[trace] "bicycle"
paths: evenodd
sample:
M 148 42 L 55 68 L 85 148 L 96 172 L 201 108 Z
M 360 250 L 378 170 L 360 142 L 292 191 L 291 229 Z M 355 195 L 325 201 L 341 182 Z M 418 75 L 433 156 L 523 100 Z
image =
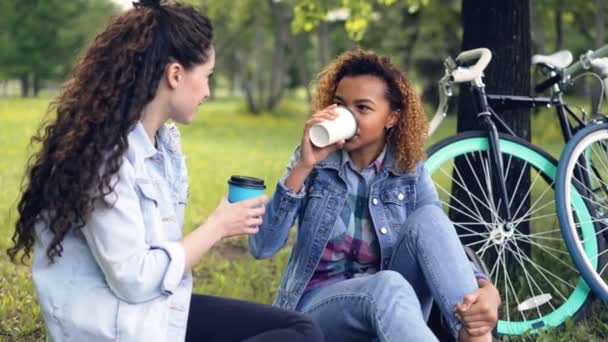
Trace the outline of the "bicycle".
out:
M 563 235 L 574 262 L 581 274 L 596 296 L 601 299 L 604 303 L 608 303 L 608 273 L 606 263 L 606 248 L 597 248 L 595 244 L 588 242 L 581 223 L 582 219 L 576 217 L 576 213 L 571 208 L 579 199 L 572 195 L 573 191 L 580 193 L 583 201 L 590 209 L 591 216 L 587 218 L 595 227 L 595 238 L 603 243 L 604 247 L 608 244 L 608 158 L 608 116 L 597 113 L 589 122 L 587 126 L 572 137 L 566 146 L 560 158 L 557 177 L 556 196 L 558 218 L 563 230 Z M 594 67 L 602 77 L 603 92 L 608 90 L 604 85 L 608 85 L 608 59 L 596 57 L 608 54 L 608 48 L 604 47 L 595 51 L 589 51 L 581 56 L 578 62 L 555 76 L 553 80 L 556 84 L 562 84 L 568 81 L 569 76 L 580 69 L 587 70 Z
M 585 124 L 586 115 L 578 116 L 562 98 L 562 88 L 555 86 L 551 97 L 538 97 L 486 94 L 483 82 L 483 71 L 491 60 L 491 51 L 483 48 L 463 52 L 454 60 L 448 57 L 445 62 L 446 72 L 439 82 L 440 102 L 437 112 L 431 123 L 431 131 L 436 129 L 447 111 L 447 99 L 452 95 L 451 86 L 456 83 L 469 83 L 478 106 L 477 117 L 484 130 L 464 132 L 440 141 L 429 148 L 426 166 L 436 184 L 444 210 L 448 211 L 463 245 L 474 249 L 480 258 L 489 265 L 491 278 L 501 293 L 503 301 L 500 318 L 496 331 L 499 335 L 518 335 L 560 325 L 570 317 L 577 319 L 584 313 L 592 298 L 590 290 L 573 264 L 554 214 L 554 185 L 556 177 L 557 161 L 542 149 L 516 136 L 495 111 L 523 107 L 554 106 L 564 138 L 567 142 L 578 127 Z M 548 72 L 550 80 L 571 62 L 571 54 L 562 53 L 536 58 L 535 63 Z M 583 238 L 588 239 L 588 244 L 598 244 L 591 223 L 584 223 Z M 590 218 L 590 211 L 585 203 L 576 202 L 573 208 L 579 218 Z M 551 87 L 554 83 L 544 81 L 538 89 Z M 507 189 L 506 183 L 516 183 L 515 189 Z M 582 196 L 575 190 L 571 196 L 578 198 Z M 499 133 L 496 124 L 500 126 L 506 133 Z M 522 210 L 527 202 L 530 208 Z M 472 66 L 465 65 L 475 61 Z

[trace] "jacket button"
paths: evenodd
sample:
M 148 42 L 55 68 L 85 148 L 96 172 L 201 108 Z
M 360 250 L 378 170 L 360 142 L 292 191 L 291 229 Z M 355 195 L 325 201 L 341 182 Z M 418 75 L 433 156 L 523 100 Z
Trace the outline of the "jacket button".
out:
M 378 203 L 378 199 L 377 198 L 373 198 L 372 203 L 374 204 L 372 205 L 377 205 Z
M 388 229 L 386 227 L 382 227 L 380 230 L 381 234 L 386 235 L 388 233 Z
M 398 199 L 402 201 L 403 199 L 404 201 L 404 194 L 403 193 L 399 193 L 398 195 Z

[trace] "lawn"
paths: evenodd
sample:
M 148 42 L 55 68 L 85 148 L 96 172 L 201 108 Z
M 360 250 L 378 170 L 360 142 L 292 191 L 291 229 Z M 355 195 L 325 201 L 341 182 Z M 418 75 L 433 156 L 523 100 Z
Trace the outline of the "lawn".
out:
M 299 139 L 307 110 L 305 102 L 296 100 L 284 101 L 274 114 L 246 115 L 243 101 L 232 99 L 213 100 L 203 106 L 192 125 L 180 127 L 190 175 L 190 198 L 186 213 L 185 230 L 190 230 L 203 222 L 226 192 L 228 178 L 235 173 L 264 178 L 268 185 L 267 194 L 270 195 Z M 44 339 L 44 327 L 31 283 L 29 267 L 10 264 L 4 251 L 10 244 L 15 218 L 15 208 L 25 163 L 32 150 L 28 147 L 29 139 L 38 126 L 48 103 L 48 99 L 27 100 L 15 99 L 0 99 L 0 145 L 2 152 L 0 163 L 0 270 L 0 341 L 35 341 Z M 289 249 L 285 249 L 272 259 L 257 262 L 246 253 L 246 239 L 238 238 L 219 244 L 195 269 L 195 292 L 271 303 L 283 268 L 289 255 Z M 565 331 L 552 331 L 541 335 L 539 339 L 544 341 L 601 340 L 608 335 L 608 316 L 602 306 L 597 305 L 591 319 L 581 324 L 568 323 Z M 544 116 L 533 119 L 533 131 L 543 133 L 534 137 L 535 142 L 542 141 L 555 156 L 561 148 L 556 127 L 547 124 L 552 118 Z M 450 118 L 434 138 L 446 136 L 454 130 L 454 122 Z M 542 130 L 534 128 L 542 124 Z

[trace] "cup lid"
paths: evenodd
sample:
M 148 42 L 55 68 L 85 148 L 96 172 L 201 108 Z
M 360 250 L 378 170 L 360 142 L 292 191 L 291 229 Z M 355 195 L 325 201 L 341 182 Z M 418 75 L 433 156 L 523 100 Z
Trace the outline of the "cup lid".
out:
M 232 185 L 239 186 L 254 188 L 261 189 L 265 189 L 266 187 L 263 179 L 261 179 L 253 177 L 234 175 L 229 179 L 228 183 Z

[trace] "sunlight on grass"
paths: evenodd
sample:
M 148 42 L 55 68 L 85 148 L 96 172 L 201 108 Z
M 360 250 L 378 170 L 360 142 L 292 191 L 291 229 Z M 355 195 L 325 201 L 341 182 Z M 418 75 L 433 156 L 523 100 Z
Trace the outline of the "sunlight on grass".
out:
M 301 136 L 302 127 L 309 109 L 302 100 L 293 99 L 284 101 L 274 113 L 264 113 L 256 116 L 245 114 L 246 110 L 242 100 L 229 98 L 211 101 L 203 105 L 192 125 L 180 127 L 190 178 L 190 196 L 185 218 L 185 230 L 189 231 L 203 222 L 226 192 L 228 178 L 233 174 L 263 177 L 267 185 L 266 194 L 270 196 Z M 48 103 L 48 99 L 0 99 L 0 142 L 3 157 L 0 163 L 0 247 L 3 251 L 0 256 L 0 340 L 4 341 L 3 336 L 15 336 L 8 341 L 29 341 L 42 339 L 44 335 L 42 320 L 31 283 L 29 267 L 12 265 L 3 250 L 10 245 L 15 219 L 15 202 L 17 198 L 26 160 L 32 151 L 28 147 L 29 139 L 37 128 Z M 263 261 L 256 261 L 246 253 L 246 239 L 237 237 L 227 244 L 236 251 L 230 258 L 226 258 L 225 245 L 216 247 L 195 269 L 195 292 L 244 299 L 271 304 L 281 275 L 291 249 L 285 248 L 276 257 Z M 542 135 L 533 137 L 535 142 L 540 141 L 557 157 L 561 148 L 557 126 L 552 126 L 553 118 L 545 115 L 536 115 L 533 119 L 533 132 L 541 131 Z M 568 333 L 577 338 L 593 339 L 594 334 L 607 333 L 606 325 L 595 321 L 591 324 L 568 327 Z M 449 117 L 431 141 L 436 141 L 453 133 L 455 125 L 454 117 Z M 558 333 L 550 332 L 540 336 L 548 341 Z

